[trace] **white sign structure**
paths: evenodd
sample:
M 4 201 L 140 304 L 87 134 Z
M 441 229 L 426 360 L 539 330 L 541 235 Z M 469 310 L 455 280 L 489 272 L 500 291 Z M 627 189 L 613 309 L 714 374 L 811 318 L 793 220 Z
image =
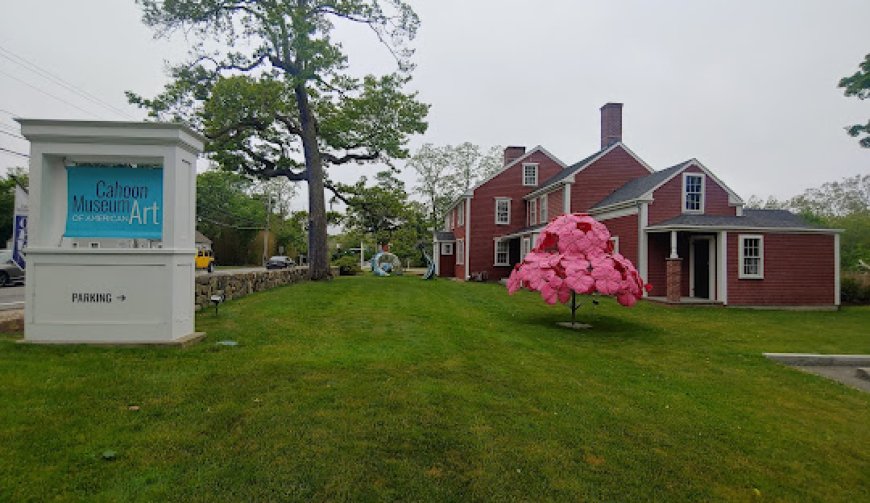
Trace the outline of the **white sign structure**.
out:
M 180 124 L 19 119 L 23 135 L 31 142 L 30 188 L 26 275 L 25 342 L 44 343 L 181 344 L 202 336 L 194 332 L 195 186 L 195 162 L 206 141 L 198 133 Z

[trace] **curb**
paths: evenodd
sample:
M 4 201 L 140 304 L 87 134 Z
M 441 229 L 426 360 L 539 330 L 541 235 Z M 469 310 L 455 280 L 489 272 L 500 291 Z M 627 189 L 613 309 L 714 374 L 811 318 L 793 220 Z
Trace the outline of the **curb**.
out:
M 870 355 L 832 355 L 812 354 L 790 353 L 762 353 L 767 358 L 785 364 L 797 366 L 857 366 L 870 365 Z

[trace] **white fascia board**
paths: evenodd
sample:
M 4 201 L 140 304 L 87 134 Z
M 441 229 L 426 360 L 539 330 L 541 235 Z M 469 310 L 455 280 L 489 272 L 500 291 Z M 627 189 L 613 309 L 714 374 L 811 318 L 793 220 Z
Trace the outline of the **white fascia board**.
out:
M 514 160 L 486 179 L 482 181 L 469 190 L 467 194 L 472 194 L 476 189 L 482 186 L 509 169 L 527 160 L 533 154 L 538 152 L 542 153 L 548 157 L 563 168 L 568 167 L 561 160 L 553 155 L 543 147 L 538 145 L 515 160 Z
M 590 211 L 590 215 L 599 221 L 604 221 L 617 218 L 639 214 L 638 204 L 632 202 L 633 204 L 623 207 L 601 212 L 597 211 L 594 212 Z
M 780 227 L 737 226 L 708 226 L 686 225 L 668 225 L 666 226 L 651 226 L 646 229 L 647 232 L 694 231 L 700 232 L 735 231 L 751 231 L 773 233 L 802 234 L 840 234 L 845 231 L 842 229 L 822 229 L 802 228 Z
M 695 166 L 714 181 L 728 193 L 729 205 L 734 206 L 741 206 L 745 203 L 738 195 L 701 163 L 697 159 L 693 158 L 683 164 L 681 168 L 677 170 L 670 176 L 648 191 L 643 197 L 651 200 L 653 193 L 665 184 L 684 172 L 689 166 Z
M 521 232 L 515 232 L 508 234 L 493 237 L 493 241 L 500 241 L 508 239 L 513 239 L 534 234 L 540 233 L 547 224 L 542 224 L 536 227 L 525 229 Z
M 645 194 L 643 197 L 628 200 L 598 208 L 591 208 L 588 213 L 593 216 L 619 210 L 630 207 L 636 208 L 640 203 L 652 203 L 653 199 Z

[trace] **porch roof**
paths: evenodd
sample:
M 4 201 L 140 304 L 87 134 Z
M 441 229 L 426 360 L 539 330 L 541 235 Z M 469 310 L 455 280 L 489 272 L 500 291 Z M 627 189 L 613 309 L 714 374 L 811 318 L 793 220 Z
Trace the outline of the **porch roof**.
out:
M 506 239 L 511 239 L 521 237 L 525 235 L 541 231 L 547 224 L 542 223 L 534 226 L 530 226 L 522 228 L 508 234 L 494 237 L 496 241 L 500 241 Z
M 648 232 L 657 232 L 677 230 L 702 230 L 706 231 L 723 229 L 748 230 L 763 230 L 809 232 L 835 233 L 843 231 L 836 229 L 825 228 L 811 224 L 801 217 L 787 210 L 757 209 L 745 209 L 742 216 L 727 216 L 687 214 L 647 227 Z
M 454 233 L 451 231 L 438 231 L 434 233 L 435 241 L 438 242 L 450 242 L 456 240 Z

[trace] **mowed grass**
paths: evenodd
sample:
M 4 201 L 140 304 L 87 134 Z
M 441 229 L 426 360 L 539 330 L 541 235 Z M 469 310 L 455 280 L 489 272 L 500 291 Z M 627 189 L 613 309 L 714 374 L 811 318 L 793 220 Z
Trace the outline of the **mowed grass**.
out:
M 565 306 L 547 307 L 535 293 L 509 297 L 502 286 L 400 278 L 359 277 L 285 287 L 232 302 L 197 316 L 197 328 L 208 332 L 206 341 L 186 349 L 51 347 L 16 344 L 13 336 L 0 336 L 0 501 L 331 501 L 588 500 L 592 501 L 697 500 L 865 501 L 870 493 L 870 395 L 766 360 L 761 352 L 870 353 L 870 308 L 847 308 L 840 312 L 766 312 L 708 308 L 676 309 L 645 303 L 627 310 L 604 298 L 598 307 L 584 302 L 580 316 L 595 328 L 577 332 L 554 326 L 570 316 Z M 235 348 L 215 345 L 223 339 L 239 341 Z M 113 461 L 100 457 L 108 449 L 117 453 Z

